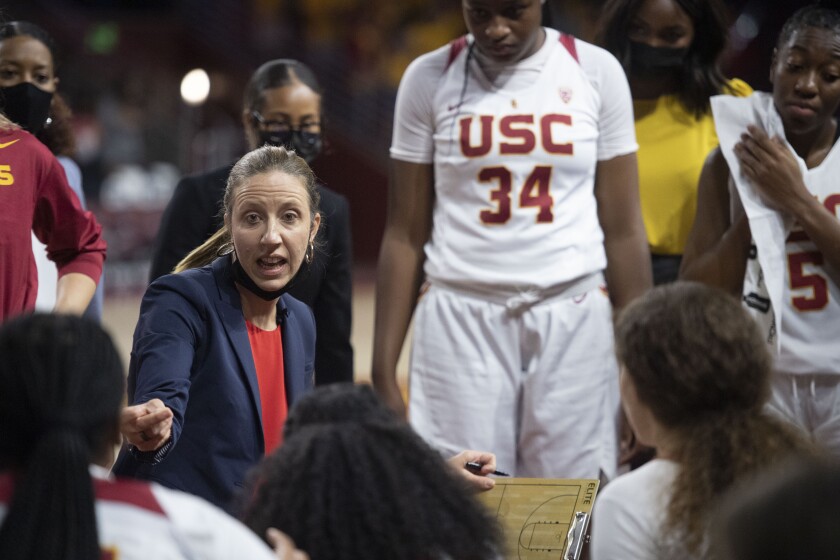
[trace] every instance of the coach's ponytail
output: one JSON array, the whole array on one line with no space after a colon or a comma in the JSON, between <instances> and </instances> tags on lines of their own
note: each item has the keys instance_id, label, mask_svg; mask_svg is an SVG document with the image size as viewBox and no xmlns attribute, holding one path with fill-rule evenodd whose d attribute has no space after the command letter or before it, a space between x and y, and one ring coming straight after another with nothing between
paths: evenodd
<instances>
[{"instance_id":1,"label":"coach's ponytail","mask_svg":"<svg viewBox=\"0 0 840 560\"><path fill-rule=\"evenodd\" d=\"M232 252L233 248L228 226L225 224L214 234L198 247L194 249L177 264L173 270L173 273L179 273L193 268L197 268L208 265L221 255Z\"/></svg>"}]
</instances>

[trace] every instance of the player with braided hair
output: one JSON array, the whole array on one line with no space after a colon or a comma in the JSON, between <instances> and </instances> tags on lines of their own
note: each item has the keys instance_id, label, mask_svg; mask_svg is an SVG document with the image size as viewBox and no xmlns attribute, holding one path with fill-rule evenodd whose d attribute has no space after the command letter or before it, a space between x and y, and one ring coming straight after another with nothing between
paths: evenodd
<instances>
[{"instance_id":1,"label":"player with braided hair","mask_svg":"<svg viewBox=\"0 0 840 560\"><path fill-rule=\"evenodd\" d=\"M107 469L113 458L113 449L120 442L119 423L124 392L123 366L111 337L94 321L70 315L33 314L15 318L0 327L0 558L20 560L62 559L67 560L134 560L155 558L219 560L238 557L260 560L302 560L306 557L291 549L275 557L249 530L219 510L197 498L153 484L110 478Z\"/></svg>"}]
</instances>

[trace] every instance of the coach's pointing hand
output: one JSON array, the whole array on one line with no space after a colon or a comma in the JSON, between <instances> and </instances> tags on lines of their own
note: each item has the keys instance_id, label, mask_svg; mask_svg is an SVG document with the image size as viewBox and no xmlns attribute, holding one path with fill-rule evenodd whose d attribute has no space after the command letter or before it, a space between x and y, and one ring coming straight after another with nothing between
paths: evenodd
<instances>
[{"instance_id":1,"label":"coach's pointing hand","mask_svg":"<svg viewBox=\"0 0 840 560\"><path fill-rule=\"evenodd\" d=\"M171 410L159 399L153 399L148 402L132 406L128 406L123 409L120 420L120 431L127 441L143 452L153 451L159 448L170 438L173 414Z\"/></svg>"}]
</instances>

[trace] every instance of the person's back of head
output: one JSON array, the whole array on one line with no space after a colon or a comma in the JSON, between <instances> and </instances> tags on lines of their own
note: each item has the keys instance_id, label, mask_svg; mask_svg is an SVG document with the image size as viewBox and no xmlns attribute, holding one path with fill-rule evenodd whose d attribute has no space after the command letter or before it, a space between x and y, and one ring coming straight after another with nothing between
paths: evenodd
<instances>
[{"instance_id":1,"label":"person's back of head","mask_svg":"<svg viewBox=\"0 0 840 560\"><path fill-rule=\"evenodd\" d=\"M804 558L811 560L835 560L840 554L840 463L810 462L786 463L750 484L735 490L727 496L715 521L713 533L715 549L720 560L790 560Z\"/></svg>"},{"instance_id":2,"label":"person's back of head","mask_svg":"<svg viewBox=\"0 0 840 560\"><path fill-rule=\"evenodd\" d=\"M770 392L771 358L757 326L736 299L715 288L696 283L681 282L656 288L634 302L619 316L616 327L616 346L619 359L633 380L641 399L651 407L656 417L667 425L691 429L712 415L755 414L761 409Z\"/></svg>"},{"instance_id":3,"label":"person's back of head","mask_svg":"<svg viewBox=\"0 0 840 560\"><path fill-rule=\"evenodd\" d=\"M290 410L284 425L284 439L287 439L299 430L309 425L353 422L380 422L384 423L397 422L398 418L381 400L370 385L347 383L336 383L317 388L300 398Z\"/></svg>"},{"instance_id":4,"label":"person's back of head","mask_svg":"<svg viewBox=\"0 0 840 560\"><path fill-rule=\"evenodd\" d=\"M448 559L455 560L496 558L501 550L499 530L493 517L477 502L463 483L457 479L444 462L406 423L374 421L369 422L313 423L296 430L276 453L264 461L253 480L255 494L243 517L245 522L258 534L265 534L267 527L276 527L288 534L314 560L336 560L366 558L388 558L394 560Z\"/></svg>"},{"instance_id":5,"label":"person's back of head","mask_svg":"<svg viewBox=\"0 0 840 560\"><path fill-rule=\"evenodd\" d=\"M93 488L89 473L89 463L103 460L118 441L118 419L124 391L123 370L119 356L109 335L95 322L74 316L34 314L14 319L0 327L0 471L12 481L13 493L0 529L0 558L22 560L51 558L95 560L100 557L96 527Z\"/></svg>"},{"instance_id":6,"label":"person's back of head","mask_svg":"<svg viewBox=\"0 0 840 560\"><path fill-rule=\"evenodd\" d=\"M791 427L767 415L763 409L770 392L771 358L757 325L735 298L716 288L689 282L680 282L655 288L628 306L619 316L616 326L616 353L635 389L639 401L648 408L660 426L668 430L669 456L681 466L674 484L665 522L665 532L676 535L691 552L696 552L705 540L709 509L716 498L733 484L784 457L807 448L806 444Z\"/></svg>"}]
</instances>

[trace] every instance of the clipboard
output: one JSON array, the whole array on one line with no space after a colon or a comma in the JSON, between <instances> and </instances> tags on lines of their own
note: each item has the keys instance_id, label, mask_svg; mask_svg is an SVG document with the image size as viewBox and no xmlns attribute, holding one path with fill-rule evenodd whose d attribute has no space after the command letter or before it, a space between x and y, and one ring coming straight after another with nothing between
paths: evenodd
<instances>
[{"instance_id":1,"label":"clipboard","mask_svg":"<svg viewBox=\"0 0 840 560\"><path fill-rule=\"evenodd\" d=\"M478 499L495 514L504 531L505 558L523 560L580 560L591 517L591 511L600 483L598 479L547 479L525 478L497 478L495 488L477 495Z\"/></svg>"}]
</instances>

